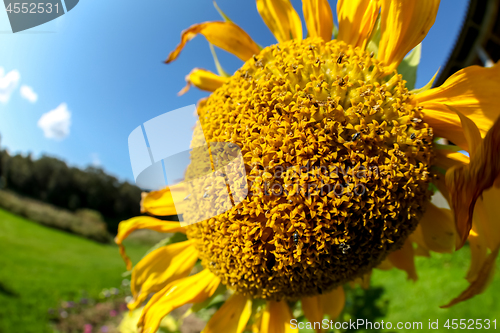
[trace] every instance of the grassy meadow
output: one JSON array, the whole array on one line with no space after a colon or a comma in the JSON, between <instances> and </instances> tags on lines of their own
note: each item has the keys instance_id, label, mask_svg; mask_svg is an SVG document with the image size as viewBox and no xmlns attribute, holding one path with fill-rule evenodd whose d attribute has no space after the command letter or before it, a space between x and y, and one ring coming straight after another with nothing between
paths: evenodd
<instances>
[{"instance_id":1,"label":"grassy meadow","mask_svg":"<svg viewBox=\"0 0 500 333\"><path fill-rule=\"evenodd\" d=\"M119 254L116 246L97 243L78 236L37 224L0 209L0 332L31 333L40 333L51 332L47 313L49 308L57 308L62 300L77 301L85 294L96 298L103 288L119 287L122 281L122 274L125 270L125 266ZM135 244L130 244L127 249L130 256L135 263L150 246Z\"/></svg>"},{"instance_id":2,"label":"grassy meadow","mask_svg":"<svg viewBox=\"0 0 500 333\"><path fill-rule=\"evenodd\" d=\"M40 333L51 332L47 312L49 308L57 308L62 300L78 301L82 296L83 291L91 297L96 297L103 288L120 286L125 268L116 246L100 244L71 234L45 227L0 209L0 332L31 333ZM358 288L348 292L346 309L341 319L357 318L394 323L412 321L423 322L425 332L429 321L439 320L440 329L435 332L450 331L443 326L447 319L500 319L500 303L497 298L500 293L500 274L497 273L491 286L486 292L467 302L459 304L449 309L440 309L439 306L445 304L468 286L464 278L469 262L469 251L465 248L454 255L442 254L433 254L432 258L417 258L418 282L407 281L405 272L395 270L389 271L375 271L372 277L372 288L366 292ZM138 241L128 244L127 251L136 263L150 246ZM413 330L401 330L391 329L383 332L413 332Z\"/></svg>"}]
</instances>

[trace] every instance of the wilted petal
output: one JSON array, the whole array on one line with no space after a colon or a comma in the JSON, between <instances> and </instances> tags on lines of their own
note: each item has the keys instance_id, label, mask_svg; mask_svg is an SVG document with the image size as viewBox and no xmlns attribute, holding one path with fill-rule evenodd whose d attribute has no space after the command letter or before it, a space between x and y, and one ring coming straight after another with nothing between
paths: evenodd
<instances>
[{"instance_id":1,"label":"wilted petal","mask_svg":"<svg viewBox=\"0 0 500 333\"><path fill-rule=\"evenodd\" d=\"M199 34L202 34L209 42L218 47L233 54L242 60L245 61L251 58L254 54L258 54L260 50L258 46L245 31L235 24L231 22L213 21L196 24L183 31L181 35L181 41L174 51L172 51L166 61L167 64L173 61L177 58L187 42L191 40Z\"/></svg>"},{"instance_id":2,"label":"wilted petal","mask_svg":"<svg viewBox=\"0 0 500 333\"><path fill-rule=\"evenodd\" d=\"M117 235L115 238L115 243L119 246L119 250L121 255L125 262L129 271L132 267L132 263L129 258L126 254L125 249L122 243L133 231L140 229L148 229L160 232L166 233L183 232L185 233L185 229L181 227L179 222L172 222L160 220L152 217L144 216L139 216L120 222Z\"/></svg>"},{"instance_id":3,"label":"wilted petal","mask_svg":"<svg viewBox=\"0 0 500 333\"><path fill-rule=\"evenodd\" d=\"M216 74L210 71L204 69L198 68L194 68L185 78L187 83L185 87L177 95L182 95L186 93L192 85L202 90L212 92L224 84L230 78L223 77Z\"/></svg>"}]
</instances>

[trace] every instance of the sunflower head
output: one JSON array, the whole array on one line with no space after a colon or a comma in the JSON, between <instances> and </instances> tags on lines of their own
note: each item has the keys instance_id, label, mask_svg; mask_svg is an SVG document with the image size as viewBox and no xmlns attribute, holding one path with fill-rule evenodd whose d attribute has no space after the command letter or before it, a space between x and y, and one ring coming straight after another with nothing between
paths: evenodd
<instances>
[{"instance_id":1,"label":"sunflower head","mask_svg":"<svg viewBox=\"0 0 500 333\"><path fill-rule=\"evenodd\" d=\"M141 203L144 212L164 216L182 214L187 226L146 216L121 222L116 239L121 253L130 267L122 242L133 230L147 228L162 232L185 232L190 239L158 248L147 254L133 269L131 287L134 300L128 305L133 310L154 293L145 306L138 324L144 332L154 332L168 313L188 303L213 304L214 297L228 286L231 295L209 321L203 332L284 332L291 329L292 312L287 301L300 299L303 314L312 322L321 322L326 314L333 321L341 314L346 298L342 284L362 277L362 285L367 287L372 267L404 269L410 278L417 279L414 256L438 252L452 252L470 241L472 263L467 276L471 286L444 307L451 306L484 291L494 272L495 261L500 251L500 228L498 223L500 122L497 101L500 88L500 65L485 69L475 66L458 71L440 87L430 89L432 83L412 92L395 69L411 62L405 56L417 48L434 22L440 0L338 0L337 5L339 28L337 40L332 40L333 15L327 0L302 0L308 38L304 40L300 18L288 0L256 0L259 13L280 44L261 49L251 37L223 14L225 20L195 24L181 33L181 41L165 62L174 62L188 41L200 33L212 44L232 53L246 63L232 76L228 78L215 57L220 76L207 70L196 68L186 77L186 90L192 85L213 93L198 104L199 123L195 128L192 144L194 148L184 182L145 195ZM429 202L431 180L453 209L440 208ZM433 135L451 141L456 147L433 142ZM204 267L203 271L191 274L198 258ZM267 299L266 303L254 302L255 298ZM459 149L468 150L470 157L460 153Z\"/></svg>"},{"instance_id":2,"label":"sunflower head","mask_svg":"<svg viewBox=\"0 0 500 333\"><path fill-rule=\"evenodd\" d=\"M369 53L336 40L325 42L320 38L291 41L268 47L250 59L221 87L214 92L199 108L201 128L197 129L193 143L194 147L204 139L215 142L230 142L239 146L243 156L249 193L243 201L224 213L186 228L188 237L195 240L204 266L220 277L223 283L241 293L264 299L295 299L301 296L321 293L360 276L379 264L388 253L400 247L416 226L422 213L422 207L429 197L428 185L431 178L429 170L433 158L431 129L425 122L417 104L398 73L386 75L384 66ZM189 220L198 212L213 210L214 200L186 209L184 216ZM234 179L238 175L227 174Z\"/></svg>"}]
</instances>

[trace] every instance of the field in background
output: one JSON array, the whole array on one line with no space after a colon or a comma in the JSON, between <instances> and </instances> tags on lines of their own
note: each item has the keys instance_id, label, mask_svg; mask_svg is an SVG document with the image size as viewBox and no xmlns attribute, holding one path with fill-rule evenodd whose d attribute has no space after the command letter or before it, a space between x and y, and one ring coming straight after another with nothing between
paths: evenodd
<instances>
[{"instance_id":1,"label":"field in background","mask_svg":"<svg viewBox=\"0 0 500 333\"><path fill-rule=\"evenodd\" d=\"M0 209L4 209L17 215L24 217L29 220L57 229L69 232L78 235L103 243L110 243L112 238L100 213L89 209L80 209L75 212L52 205L48 203L22 196L10 191L4 190L0 190Z\"/></svg>"},{"instance_id":2,"label":"field in background","mask_svg":"<svg viewBox=\"0 0 500 333\"><path fill-rule=\"evenodd\" d=\"M96 297L103 288L116 287L120 285L125 267L118 253L116 246L99 244L80 237L45 227L0 210L0 332L33 333L51 332L48 325L47 310L58 306L62 300L79 300L84 289L91 297ZM459 304L450 309L440 309L439 306L445 304L468 286L465 277L469 262L469 250L465 248L454 255L434 254L431 259L425 258L417 258L417 268L420 279L416 282L407 281L405 273L397 270L387 271L375 271L372 280L372 288L365 292L357 289L348 293L347 310L342 319L357 318L368 319L372 321L397 322L418 321L424 323L424 332L429 320L439 320L440 328L434 332L449 332L443 326L447 319L497 319L497 326L500 319L500 303L497 298L500 293L500 275L498 271L490 288L484 293L467 302ZM138 261L149 247L148 240L150 236L140 235L128 243L127 250L134 262ZM413 330L401 330L391 329L384 332L413 332Z\"/></svg>"},{"instance_id":3,"label":"field in background","mask_svg":"<svg viewBox=\"0 0 500 333\"><path fill-rule=\"evenodd\" d=\"M122 281L122 274L126 269L115 245L103 245L78 236L45 227L0 209L0 332L31 333L53 332L48 328L48 308L57 308L61 301L78 301L84 291L91 297L97 297L103 288L119 287ZM127 247L127 252L136 263L150 246L135 242Z\"/></svg>"}]
</instances>

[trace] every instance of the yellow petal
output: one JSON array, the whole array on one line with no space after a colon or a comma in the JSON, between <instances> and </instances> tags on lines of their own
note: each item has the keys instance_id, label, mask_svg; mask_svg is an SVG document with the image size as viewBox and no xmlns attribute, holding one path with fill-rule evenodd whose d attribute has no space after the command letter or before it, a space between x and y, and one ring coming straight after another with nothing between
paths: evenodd
<instances>
[{"instance_id":1,"label":"yellow petal","mask_svg":"<svg viewBox=\"0 0 500 333\"><path fill-rule=\"evenodd\" d=\"M455 224L452 212L448 209L439 208L432 203L428 203L426 210L419 223L420 228L421 227L423 239L427 248L432 251L436 252L445 253L443 252L451 253L454 251L457 234L455 227Z\"/></svg>"},{"instance_id":2,"label":"yellow petal","mask_svg":"<svg viewBox=\"0 0 500 333\"><path fill-rule=\"evenodd\" d=\"M322 332L321 327L314 327L314 323L318 323L322 321L324 316L323 301L322 295L316 295L318 296L307 297L303 297L301 300L302 306L302 310L304 314L308 321L313 323L313 327L315 328L317 332Z\"/></svg>"},{"instance_id":3,"label":"yellow petal","mask_svg":"<svg viewBox=\"0 0 500 333\"><path fill-rule=\"evenodd\" d=\"M438 188L439 192L444 198L448 204L448 207L451 207L451 203L449 191L446 185L445 179L446 178L438 174L438 177L431 182Z\"/></svg>"},{"instance_id":4,"label":"yellow petal","mask_svg":"<svg viewBox=\"0 0 500 333\"><path fill-rule=\"evenodd\" d=\"M327 41L331 40L332 36L333 26L333 17L331 8L327 0L302 0L303 8L303 12L308 32L309 37L320 37Z\"/></svg>"},{"instance_id":5,"label":"yellow petal","mask_svg":"<svg viewBox=\"0 0 500 333\"><path fill-rule=\"evenodd\" d=\"M448 170L446 174L446 185L450 192L451 204L454 212L458 234L458 239L457 248L460 248L465 242L472 226L473 211L477 200L484 191L493 186L497 178L500 174L500 120L497 120L485 137L479 146L473 149L474 153L471 156L470 163L466 166L454 167ZM474 142L470 142L469 145L474 145Z\"/></svg>"},{"instance_id":6,"label":"yellow petal","mask_svg":"<svg viewBox=\"0 0 500 333\"><path fill-rule=\"evenodd\" d=\"M293 7L289 0L256 0L257 9L265 23L271 31L279 43L281 43L293 39L302 39L302 24L299 16Z\"/></svg>"},{"instance_id":7,"label":"yellow petal","mask_svg":"<svg viewBox=\"0 0 500 333\"><path fill-rule=\"evenodd\" d=\"M405 242L402 248L391 253L388 256L389 261L397 268L406 271L409 279L413 280L417 280L417 275L414 260L414 252L412 243L408 238Z\"/></svg>"},{"instance_id":8,"label":"yellow petal","mask_svg":"<svg viewBox=\"0 0 500 333\"><path fill-rule=\"evenodd\" d=\"M250 298L239 294L233 294L211 318L201 333L218 333L222 332L229 333L241 333L244 331L252 312L252 302Z\"/></svg>"},{"instance_id":9,"label":"yellow petal","mask_svg":"<svg viewBox=\"0 0 500 333\"><path fill-rule=\"evenodd\" d=\"M320 297L322 300L323 309L323 313L329 316L330 320L335 320L341 313L344 308L346 299L344 290L342 286L340 286L332 291L322 295Z\"/></svg>"},{"instance_id":10,"label":"yellow petal","mask_svg":"<svg viewBox=\"0 0 500 333\"><path fill-rule=\"evenodd\" d=\"M115 242L119 247L120 254L124 260L127 266L127 270L130 270L132 268L132 264L129 258L126 254L125 249L122 243L133 231L140 229L148 229L164 233L185 232L185 228L181 227L179 222L175 222L163 221L152 217L144 216L139 216L120 222L117 235L115 238Z\"/></svg>"},{"instance_id":11,"label":"yellow petal","mask_svg":"<svg viewBox=\"0 0 500 333\"><path fill-rule=\"evenodd\" d=\"M485 242L489 249L495 249L500 243L500 225L499 221L500 213L500 189L493 187L484 191L476 203L474 211L474 222L480 226L480 229L484 235Z\"/></svg>"},{"instance_id":12,"label":"yellow petal","mask_svg":"<svg viewBox=\"0 0 500 333\"><path fill-rule=\"evenodd\" d=\"M424 237L421 224L419 224L413 233L409 235L409 240L417 245L414 249L414 255L417 256L422 256L429 257L430 253L426 243L424 239Z\"/></svg>"},{"instance_id":13,"label":"yellow petal","mask_svg":"<svg viewBox=\"0 0 500 333\"><path fill-rule=\"evenodd\" d=\"M161 291L155 294L148 302L144 309L138 324L142 329L141 333L152 333L156 332L163 317L175 309L189 303L198 303L207 299L213 295L217 289L220 283L220 279L213 275L209 270L205 269L199 273L171 283Z\"/></svg>"},{"instance_id":14,"label":"yellow petal","mask_svg":"<svg viewBox=\"0 0 500 333\"><path fill-rule=\"evenodd\" d=\"M469 287L456 298L446 305L440 307L443 308L447 308L452 306L456 304L471 298L478 294L482 293L491 281L494 274L495 262L499 252L500 248L498 246L495 250L490 253L481 268L476 279L471 283Z\"/></svg>"},{"instance_id":15,"label":"yellow petal","mask_svg":"<svg viewBox=\"0 0 500 333\"><path fill-rule=\"evenodd\" d=\"M184 183L179 183L160 190L147 193L143 193L140 205L141 205L141 213L147 213L158 216L167 216L178 215L183 213L184 208L179 205L175 206L174 201L177 203L182 202L184 198L189 194Z\"/></svg>"},{"instance_id":16,"label":"yellow petal","mask_svg":"<svg viewBox=\"0 0 500 333\"><path fill-rule=\"evenodd\" d=\"M474 223L468 238L471 255L471 264L468 271L466 278L470 283L477 279L479 273L487 257L488 251L485 239L484 238L484 234L477 232L478 227L476 222Z\"/></svg>"},{"instance_id":17,"label":"yellow petal","mask_svg":"<svg viewBox=\"0 0 500 333\"><path fill-rule=\"evenodd\" d=\"M345 42L353 46L358 46L363 49L365 48L374 28L380 7L377 0L339 0L337 3L337 13L339 24L339 30L337 39Z\"/></svg>"},{"instance_id":18,"label":"yellow petal","mask_svg":"<svg viewBox=\"0 0 500 333\"><path fill-rule=\"evenodd\" d=\"M444 137L466 150L467 146L466 138L463 133L462 124L458 115L446 105L453 107L465 116L471 119L478 127L483 137L492 126L494 122L500 115L500 111L497 100L500 89L500 65L498 64L490 68L485 68L477 66L468 67L457 72L447 79L445 83L441 86L419 94L415 96L423 110L425 116L425 120L433 129L436 136Z\"/></svg>"},{"instance_id":19,"label":"yellow petal","mask_svg":"<svg viewBox=\"0 0 500 333\"><path fill-rule=\"evenodd\" d=\"M196 24L183 31L181 35L181 41L174 51L172 51L166 61L167 64L173 61L177 58L187 42L193 39L196 35L201 34L212 44L224 50L233 54L244 61L250 59L253 55L257 54L261 51L258 46L245 31L235 24L230 22L213 21Z\"/></svg>"},{"instance_id":20,"label":"yellow petal","mask_svg":"<svg viewBox=\"0 0 500 333\"><path fill-rule=\"evenodd\" d=\"M252 323L249 330L253 333L261 333L261 325L262 315L264 311L264 309L260 310L262 311L259 311L253 315L252 322Z\"/></svg>"},{"instance_id":21,"label":"yellow petal","mask_svg":"<svg viewBox=\"0 0 500 333\"><path fill-rule=\"evenodd\" d=\"M414 254L415 256L430 257L430 252L427 248L422 246L418 244L417 244L415 249L414 247Z\"/></svg>"},{"instance_id":22,"label":"yellow petal","mask_svg":"<svg viewBox=\"0 0 500 333\"><path fill-rule=\"evenodd\" d=\"M423 40L431 27L434 23L437 13L439 5L439 0L381 0L381 39L379 45L378 59L382 61L385 65L389 66L389 72L396 69L406 55Z\"/></svg>"},{"instance_id":23,"label":"yellow petal","mask_svg":"<svg viewBox=\"0 0 500 333\"><path fill-rule=\"evenodd\" d=\"M381 262L376 268L382 270L389 270L393 268L395 268L394 267L390 261L390 260L386 258L386 259Z\"/></svg>"},{"instance_id":24,"label":"yellow petal","mask_svg":"<svg viewBox=\"0 0 500 333\"><path fill-rule=\"evenodd\" d=\"M262 314L261 320L261 324L260 333L292 333L297 331L292 329L292 325L289 324L292 319L292 315L288 306L285 301L276 302L278 301L268 301L267 305Z\"/></svg>"},{"instance_id":25,"label":"yellow petal","mask_svg":"<svg viewBox=\"0 0 500 333\"><path fill-rule=\"evenodd\" d=\"M189 90L192 85L202 90L212 92L224 84L228 79L228 78L220 76L210 71L204 69L198 68L194 68L185 78L187 83L185 87L178 93L179 96L185 94Z\"/></svg>"},{"instance_id":26,"label":"yellow petal","mask_svg":"<svg viewBox=\"0 0 500 333\"><path fill-rule=\"evenodd\" d=\"M350 282L350 283L353 289L357 284L360 286L360 287L366 290L369 289L370 285L372 271L369 271L369 272L362 275L362 276L357 278Z\"/></svg>"},{"instance_id":27,"label":"yellow petal","mask_svg":"<svg viewBox=\"0 0 500 333\"><path fill-rule=\"evenodd\" d=\"M127 306L132 310L141 305L147 298L150 293L158 292L171 282L188 276L192 269L198 258L198 253L193 245L193 241L189 240L158 248L147 255L134 267L131 279L131 289L134 301Z\"/></svg>"},{"instance_id":28,"label":"yellow petal","mask_svg":"<svg viewBox=\"0 0 500 333\"><path fill-rule=\"evenodd\" d=\"M463 114L457 109L452 106L445 105L449 108L455 112L459 116L464 134L468 147L468 151L471 156L475 154L476 148L480 145L482 140L480 131L475 123L469 118Z\"/></svg>"},{"instance_id":29,"label":"yellow petal","mask_svg":"<svg viewBox=\"0 0 500 333\"><path fill-rule=\"evenodd\" d=\"M452 167L456 166L460 166L469 164L469 157L459 152L450 151L445 149L435 149L436 158L433 164L446 170Z\"/></svg>"}]
</instances>

